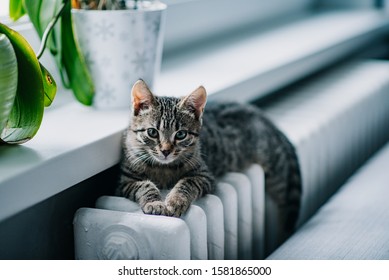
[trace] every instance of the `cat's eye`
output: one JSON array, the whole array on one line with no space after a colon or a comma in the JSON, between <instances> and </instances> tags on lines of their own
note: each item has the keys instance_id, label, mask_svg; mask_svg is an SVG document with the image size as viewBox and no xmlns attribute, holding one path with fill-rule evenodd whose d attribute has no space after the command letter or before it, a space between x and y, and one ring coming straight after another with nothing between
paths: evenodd
<instances>
[{"instance_id":1,"label":"cat's eye","mask_svg":"<svg viewBox=\"0 0 389 280\"><path fill-rule=\"evenodd\" d=\"M179 131L177 131L176 135L175 133L175 138L178 140L182 140L186 138L187 134L187 131L181 130Z\"/></svg>"},{"instance_id":2,"label":"cat's eye","mask_svg":"<svg viewBox=\"0 0 389 280\"><path fill-rule=\"evenodd\" d=\"M159 134L157 130L153 128L149 128L148 130L147 128L147 133L149 137L153 138L157 138Z\"/></svg>"}]
</instances>

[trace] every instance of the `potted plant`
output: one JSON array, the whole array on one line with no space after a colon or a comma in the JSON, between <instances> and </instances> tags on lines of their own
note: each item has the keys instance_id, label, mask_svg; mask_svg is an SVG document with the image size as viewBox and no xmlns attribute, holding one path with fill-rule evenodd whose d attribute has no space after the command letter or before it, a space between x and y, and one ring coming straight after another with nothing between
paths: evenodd
<instances>
[{"instance_id":1,"label":"potted plant","mask_svg":"<svg viewBox=\"0 0 389 280\"><path fill-rule=\"evenodd\" d=\"M96 23L101 32L95 35L105 38L114 36L127 43L117 49L115 44L105 47L108 55L103 61L101 70L95 69L94 52L88 46L88 39L83 43L84 47L82 53L74 35L70 0L10 0L10 17L15 20L27 13L36 30L42 39L42 45L37 56L29 44L19 33L0 23L0 58L2 62L0 69L0 143L22 143L29 140L37 133L43 116L44 106L50 106L56 92L56 84L52 76L38 60L47 47L54 56L61 74L63 84L72 89L77 100L86 105L92 105L95 93L94 83L97 84L95 107L127 107L130 99L130 86L137 78L142 78L152 85L161 63L164 11L167 6L157 1L126 1L104 0L100 1L72 0L75 9L81 9L85 11L73 12L76 18L79 13L81 19L88 9L112 9L104 12L111 17L119 14L121 19L112 26L103 20ZM100 81L112 81L116 89L108 87L100 87ZM75 23L79 28L78 38L84 39L88 35L82 36L82 24ZM111 63L115 66L113 72L106 71ZM116 54L128 62L118 62ZM94 72L94 78L91 77L88 67ZM121 10L116 14L112 14L113 10ZM116 77L121 77L122 81L118 81Z\"/></svg>"},{"instance_id":2,"label":"potted plant","mask_svg":"<svg viewBox=\"0 0 389 280\"><path fill-rule=\"evenodd\" d=\"M88 70L83 56L75 39L73 29L71 18L71 5L70 0L10 0L10 15L13 20L17 20L25 14L29 14L28 15L43 43L40 53L47 47L54 57L61 75L63 85L68 88L71 88L77 100L85 105L91 105L93 101L94 91L93 82Z\"/></svg>"},{"instance_id":3,"label":"potted plant","mask_svg":"<svg viewBox=\"0 0 389 280\"><path fill-rule=\"evenodd\" d=\"M44 107L50 105L56 93L56 83L51 75L38 60L42 52L37 56L27 41L18 33L0 22L0 130L0 144L18 144L26 142L36 134L40 126L43 115ZM58 17L54 17L45 31L48 35ZM41 49L44 50L44 43ZM12 8L17 7L13 4Z\"/></svg>"},{"instance_id":4,"label":"potted plant","mask_svg":"<svg viewBox=\"0 0 389 280\"><path fill-rule=\"evenodd\" d=\"M81 51L85 58L87 66L90 71L95 88L94 106L98 108L128 108L130 103L130 96L131 86L140 78L144 80L152 87L156 76L160 70L162 51L164 20L166 5L158 1L131 1L109 0L73 0L72 16L77 40L79 42Z\"/></svg>"},{"instance_id":5,"label":"potted plant","mask_svg":"<svg viewBox=\"0 0 389 280\"><path fill-rule=\"evenodd\" d=\"M70 0L10 0L10 16L14 21L27 13L36 30L42 39L42 44L37 56L26 40L19 33L0 22L0 58L1 62L0 69L0 144L18 144L23 143L34 137L40 126L43 117L44 107L50 105L56 93L56 84L52 76L38 60L47 46L55 57L64 85L72 89L77 99L85 105L92 105L94 91L93 83L83 57L74 38L73 30L71 22L71 11Z\"/></svg>"}]
</instances>

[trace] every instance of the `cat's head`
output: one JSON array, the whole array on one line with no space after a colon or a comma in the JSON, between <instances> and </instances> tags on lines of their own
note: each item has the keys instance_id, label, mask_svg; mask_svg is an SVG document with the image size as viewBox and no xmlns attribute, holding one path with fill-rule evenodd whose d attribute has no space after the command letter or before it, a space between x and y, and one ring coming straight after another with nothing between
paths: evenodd
<instances>
[{"instance_id":1,"label":"cat's head","mask_svg":"<svg viewBox=\"0 0 389 280\"><path fill-rule=\"evenodd\" d=\"M166 97L154 96L144 81L140 80L134 84L132 91L132 103L131 122L127 137L126 145L139 157L143 158L142 161L154 164L186 163L191 164L193 154L198 148L199 137L202 121L202 116L206 102L207 97L205 88L201 86L190 94L182 98Z\"/></svg>"}]
</instances>

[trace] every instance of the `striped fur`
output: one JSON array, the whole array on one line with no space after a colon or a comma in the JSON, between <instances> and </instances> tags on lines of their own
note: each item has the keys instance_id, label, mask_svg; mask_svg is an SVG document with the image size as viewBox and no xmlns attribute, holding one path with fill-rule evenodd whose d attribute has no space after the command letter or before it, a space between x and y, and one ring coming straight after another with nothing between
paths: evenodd
<instances>
[{"instance_id":1,"label":"striped fur","mask_svg":"<svg viewBox=\"0 0 389 280\"><path fill-rule=\"evenodd\" d=\"M138 202L145 213L178 216L185 213L193 200L213 191L215 179L230 171L242 171L253 163L259 163L265 170L267 191L278 205L280 212L280 223L288 230L292 229L297 219L301 194L301 182L298 161L293 147L286 138L262 113L257 107L246 104L208 104L205 110L205 90L201 88L184 98L160 97L154 96L143 82L138 82L138 90L133 89L133 109L130 125L123 138L123 156L121 164L121 177L117 194ZM165 199L160 194L163 189L170 190ZM151 127L156 131L148 131Z\"/></svg>"},{"instance_id":2,"label":"striped fur","mask_svg":"<svg viewBox=\"0 0 389 280\"><path fill-rule=\"evenodd\" d=\"M214 177L222 176L227 171L243 171L253 163L259 163L265 171L266 191L278 205L280 215L279 220L287 235L292 231L297 220L300 208L301 194L301 178L298 160L294 148L282 132L277 129L258 107L248 104L226 103L228 104L210 103L205 110L201 138L201 146L203 158Z\"/></svg>"}]
</instances>

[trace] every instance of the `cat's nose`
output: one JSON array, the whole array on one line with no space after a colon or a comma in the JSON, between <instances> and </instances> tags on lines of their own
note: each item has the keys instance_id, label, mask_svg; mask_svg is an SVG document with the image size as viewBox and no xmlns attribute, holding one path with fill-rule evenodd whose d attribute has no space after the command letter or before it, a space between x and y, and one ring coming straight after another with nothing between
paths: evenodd
<instances>
[{"instance_id":1,"label":"cat's nose","mask_svg":"<svg viewBox=\"0 0 389 280\"><path fill-rule=\"evenodd\" d=\"M167 150L161 150L162 154L166 157L171 153L171 150L169 149Z\"/></svg>"}]
</instances>

